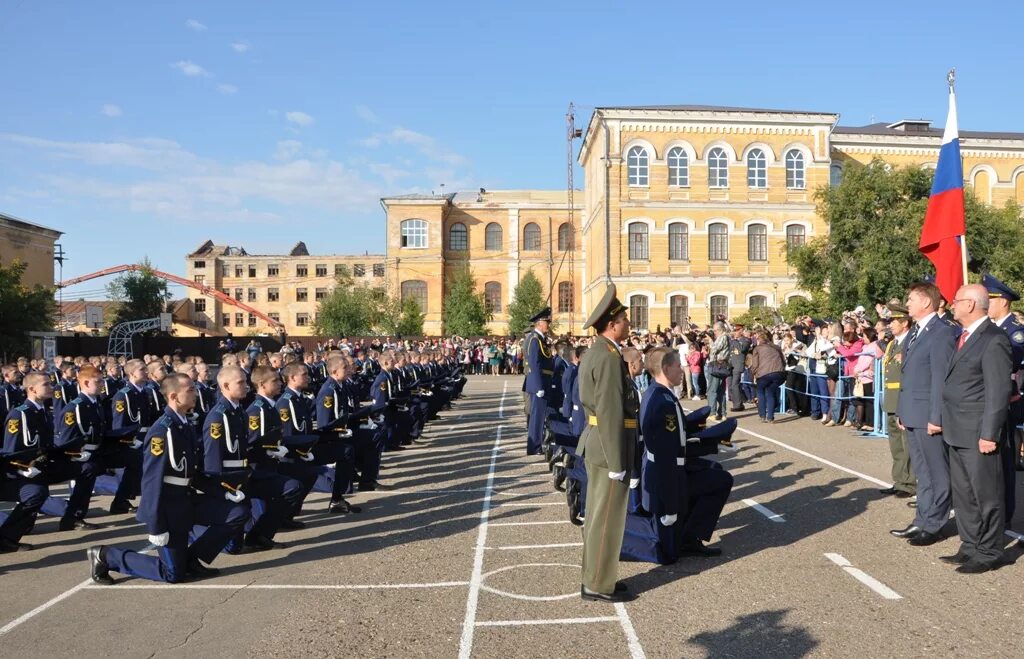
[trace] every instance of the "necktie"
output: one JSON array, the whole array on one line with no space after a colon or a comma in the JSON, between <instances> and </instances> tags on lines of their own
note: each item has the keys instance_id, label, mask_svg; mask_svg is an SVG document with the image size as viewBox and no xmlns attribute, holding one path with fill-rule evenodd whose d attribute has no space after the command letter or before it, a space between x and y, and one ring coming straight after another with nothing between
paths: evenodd
<instances>
[{"instance_id":1,"label":"necktie","mask_svg":"<svg viewBox=\"0 0 1024 659\"><path fill-rule=\"evenodd\" d=\"M969 337L969 334L966 330L962 332L960 337L958 341L957 350L961 350L966 341Z\"/></svg>"},{"instance_id":2,"label":"necktie","mask_svg":"<svg viewBox=\"0 0 1024 659\"><path fill-rule=\"evenodd\" d=\"M912 346L916 339L918 335L919 328L916 324L911 330L910 334L907 339L907 349L909 350Z\"/></svg>"}]
</instances>

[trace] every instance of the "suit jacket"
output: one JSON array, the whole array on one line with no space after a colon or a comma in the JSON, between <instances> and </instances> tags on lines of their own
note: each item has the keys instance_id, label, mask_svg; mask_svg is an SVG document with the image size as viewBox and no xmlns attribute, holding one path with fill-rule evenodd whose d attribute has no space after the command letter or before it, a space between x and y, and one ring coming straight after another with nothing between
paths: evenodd
<instances>
[{"instance_id":1,"label":"suit jacket","mask_svg":"<svg viewBox=\"0 0 1024 659\"><path fill-rule=\"evenodd\" d=\"M1005 332L986 318L969 337L961 349L955 352L948 366L943 391L943 437L947 444L961 448L977 447L978 438L999 441L1008 410L1008 400L1011 390L1012 357L1010 341Z\"/></svg>"},{"instance_id":2,"label":"suit jacket","mask_svg":"<svg viewBox=\"0 0 1024 659\"><path fill-rule=\"evenodd\" d=\"M635 463L638 428L639 402L625 363L613 343L603 336L599 336L594 344L584 355L579 367L578 379L580 399L589 421L579 445L578 454L585 457L586 461L614 472L629 472Z\"/></svg>"},{"instance_id":3,"label":"suit jacket","mask_svg":"<svg viewBox=\"0 0 1024 659\"><path fill-rule=\"evenodd\" d=\"M943 389L949 363L955 349L956 329L934 316L925 327L919 329L916 339L911 346L909 336L904 340L899 398L896 414L904 426L911 428L924 428L930 423L942 427Z\"/></svg>"}]
</instances>

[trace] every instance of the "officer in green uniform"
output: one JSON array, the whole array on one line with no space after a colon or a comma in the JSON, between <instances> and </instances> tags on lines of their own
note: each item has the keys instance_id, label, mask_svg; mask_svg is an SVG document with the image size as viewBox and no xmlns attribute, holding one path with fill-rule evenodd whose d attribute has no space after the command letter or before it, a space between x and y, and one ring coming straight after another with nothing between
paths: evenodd
<instances>
[{"instance_id":1,"label":"officer in green uniform","mask_svg":"<svg viewBox=\"0 0 1024 659\"><path fill-rule=\"evenodd\" d=\"M910 459L905 431L900 428L896 421L895 414L899 398L903 344L907 338L912 321L906 307L896 304L889 304L890 318L889 326L894 338L887 344L883 358L884 378L885 385L883 403L884 410L888 416L887 426L892 463L892 473L893 485L888 488L881 490L882 494L895 496L899 498L908 498L916 494L916 481L910 463Z\"/></svg>"},{"instance_id":2,"label":"officer in green uniform","mask_svg":"<svg viewBox=\"0 0 1024 659\"><path fill-rule=\"evenodd\" d=\"M579 396L587 416L587 426L579 443L578 454L584 459L587 475L587 490L581 595L584 600L615 602L629 601L634 598L623 583L616 581L619 556L623 541L629 491L628 474L634 463L637 442L639 402L621 354L620 343L628 337L630 325L626 308L616 297L616 288L612 283L585 324L584 329L592 326L599 335L594 344L584 355L579 367Z\"/></svg>"}]
</instances>

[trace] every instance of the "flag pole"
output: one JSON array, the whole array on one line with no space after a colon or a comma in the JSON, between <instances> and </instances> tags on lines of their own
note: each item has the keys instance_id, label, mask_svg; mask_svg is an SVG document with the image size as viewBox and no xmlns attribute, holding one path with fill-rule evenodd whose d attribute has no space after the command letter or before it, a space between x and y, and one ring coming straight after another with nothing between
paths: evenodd
<instances>
[{"instance_id":1,"label":"flag pole","mask_svg":"<svg viewBox=\"0 0 1024 659\"><path fill-rule=\"evenodd\" d=\"M966 217L965 219L965 233L961 237L961 255L962 277L963 285L968 285L968 258L966 236ZM954 67L947 72L947 82L949 89L949 94L955 97L956 68ZM963 157L961 151L961 171Z\"/></svg>"}]
</instances>

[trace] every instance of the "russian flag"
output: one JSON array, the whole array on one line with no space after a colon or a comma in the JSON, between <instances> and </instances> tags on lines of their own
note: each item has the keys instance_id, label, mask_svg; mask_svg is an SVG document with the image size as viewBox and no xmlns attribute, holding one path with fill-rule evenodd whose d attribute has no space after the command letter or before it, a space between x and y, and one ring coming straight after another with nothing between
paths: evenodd
<instances>
[{"instance_id":1,"label":"russian flag","mask_svg":"<svg viewBox=\"0 0 1024 659\"><path fill-rule=\"evenodd\" d=\"M964 198L962 164L959 145L955 94L951 87L949 95L949 108L932 189L920 237L919 248L923 255L934 264L936 272L935 281L943 297L948 301L953 300L958 289L965 284L964 264L966 255Z\"/></svg>"}]
</instances>

